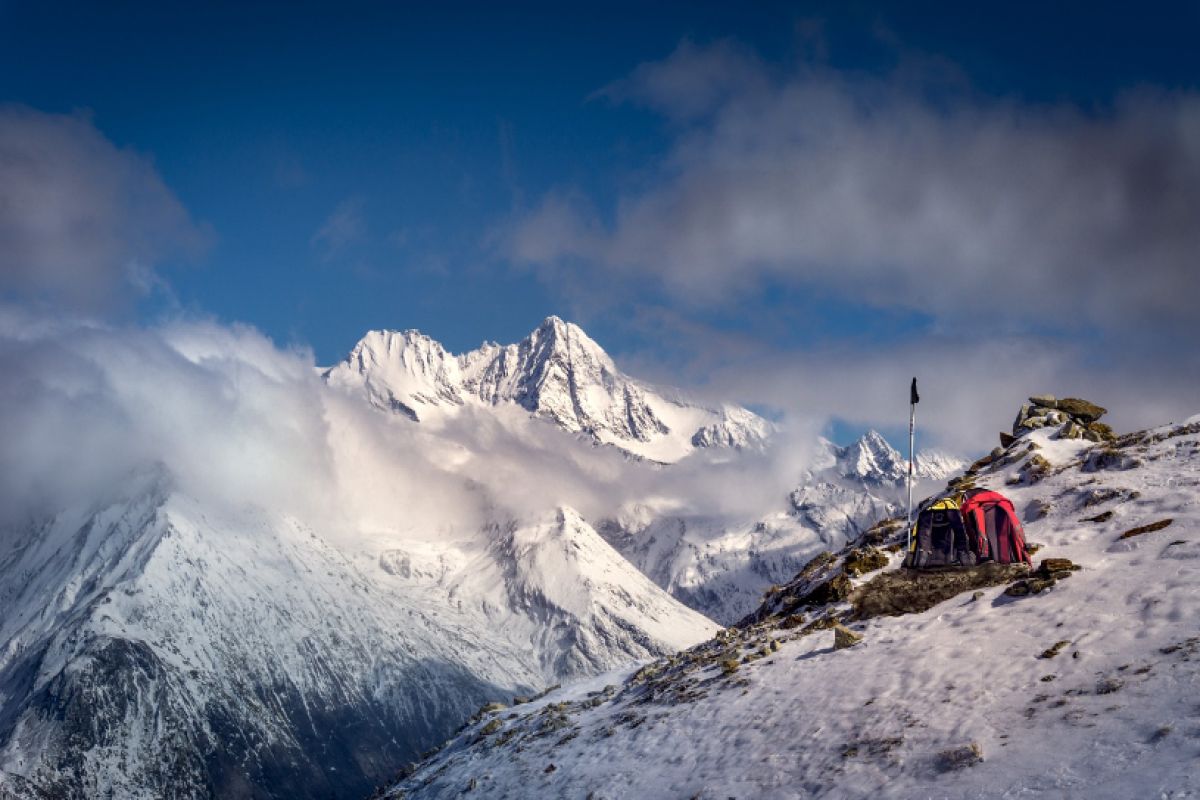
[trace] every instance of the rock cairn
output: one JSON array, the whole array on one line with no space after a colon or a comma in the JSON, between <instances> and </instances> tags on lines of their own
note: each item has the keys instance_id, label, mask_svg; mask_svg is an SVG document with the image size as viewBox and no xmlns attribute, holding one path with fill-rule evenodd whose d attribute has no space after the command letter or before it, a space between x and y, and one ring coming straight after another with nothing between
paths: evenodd
<instances>
[{"instance_id":1,"label":"rock cairn","mask_svg":"<svg viewBox=\"0 0 1200 800\"><path fill-rule=\"evenodd\" d=\"M1051 395L1037 395L1029 398L1029 402L1022 406L1013 424L1011 436L1005 433L1000 434L1001 446L1008 447L1018 437L1034 430L1049 427L1059 427L1058 438L1067 439L1084 439L1095 442L1111 441L1116 438L1112 428L1098 420L1106 413L1106 409L1088 401L1076 398L1058 399Z\"/></svg>"}]
</instances>

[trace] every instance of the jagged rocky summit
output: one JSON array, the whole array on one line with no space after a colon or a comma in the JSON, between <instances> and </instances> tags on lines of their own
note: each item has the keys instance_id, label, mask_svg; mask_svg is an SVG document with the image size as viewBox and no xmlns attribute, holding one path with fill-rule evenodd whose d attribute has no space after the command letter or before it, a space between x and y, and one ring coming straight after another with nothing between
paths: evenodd
<instances>
[{"instance_id":1,"label":"jagged rocky summit","mask_svg":"<svg viewBox=\"0 0 1200 800\"><path fill-rule=\"evenodd\" d=\"M1036 395L1030 397L1027 404L1022 405L1013 424L1011 436L1002 432L1000 436L1001 446L1007 446L1016 438L1033 430L1048 427L1058 428L1058 437L1072 439L1082 438L1093 442L1110 441L1115 437L1110 426L1098 421L1107 413L1106 409L1088 401L1076 398L1057 399L1052 395Z\"/></svg>"},{"instance_id":2,"label":"jagged rocky summit","mask_svg":"<svg viewBox=\"0 0 1200 800\"><path fill-rule=\"evenodd\" d=\"M373 331L364 336L343 362L322 372L329 384L364 391L372 404L404 415L414 421L436 419L469 404L495 405L515 404L569 432L589 437L596 443L615 446L633 455L665 463L676 462L697 448L760 448L773 429L767 421L744 408L727 404L712 406L688 400L679 393L653 387L621 373L607 353L578 326L551 315L519 343L504 345L489 343L461 355L450 354L440 343L417 331Z\"/></svg>"}]
</instances>

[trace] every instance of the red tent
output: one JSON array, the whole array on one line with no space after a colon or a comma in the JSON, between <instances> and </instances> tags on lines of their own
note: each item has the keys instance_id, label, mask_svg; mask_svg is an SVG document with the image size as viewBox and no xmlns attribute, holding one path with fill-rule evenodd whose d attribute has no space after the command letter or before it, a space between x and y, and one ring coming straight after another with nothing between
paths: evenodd
<instances>
[{"instance_id":1,"label":"red tent","mask_svg":"<svg viewBox=\"0 0 1200 800\"><path fill-rule=\"evenodd\" d=\"M1027 551L1024 532L1011 501L997 492L976 488L965 493L960 508L963 519L980 561L991 560L1000 563L1033 563Z\"/></svg>"}]
</instances>

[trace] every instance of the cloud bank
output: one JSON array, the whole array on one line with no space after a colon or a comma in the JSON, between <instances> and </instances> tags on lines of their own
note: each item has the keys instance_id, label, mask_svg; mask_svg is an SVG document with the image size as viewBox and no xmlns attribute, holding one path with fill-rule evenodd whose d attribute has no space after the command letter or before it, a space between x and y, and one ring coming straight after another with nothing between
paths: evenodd
<instances>
[{"instance_id":1,"label":"cloud bank","mask_svg":"<svg viewBox=\"0 0 1200 800\"><path fill-rule=\"evenodd\" d=\"M252 328L186 320L148 329L55 321L0 307L0 464L0 530L24 527L63 510L94 508L119 499L148 472L165 476L173 490L197 499L214 513L257 507L294 515L328 534L371 538L451 540L472 537L489 521L530 521L568 504L594 521L615 515L623 508L642 503L680 515L699 514L748 519L780 507L802 472L815 431L793 430L796 446L786 434L769 453L703 455L669 469L631 460L611 448L599 448L517 408L467 409L438 425L418 424L371 408L362 396L331 388L319 379L310 351L279 348Z\"/></svg>"},{"instance_id":2,"label":"cloud bank","mask_svg":"<svg viewBox=\"0 0 1200 800\"><path fill-rule=\"evenodd\" d=\"M927 310L940 318L969 319L994 327L993 318L1052 319L1063 326L1135 326L1148 315L1165 316L1195 330L1193 300L1200 295L1200 224L1200 96L1141 91L1117 99L1112 108L1089 113L1068 107L1034 107L962 93L951 98L911 79L866 77L813 68L782 76L731 44L702 47L686 43L663 62L645 64L603 93L610 98L646 106L673 121L673 144L652 185L620 197L608 221L563 193L551 195L519 225L509 244L513 257L553 273L579 263L600 265L608 275L661 281L677 298L705 306L773 280L832 290L878 306Z\"/></svg>"}]
</instances>

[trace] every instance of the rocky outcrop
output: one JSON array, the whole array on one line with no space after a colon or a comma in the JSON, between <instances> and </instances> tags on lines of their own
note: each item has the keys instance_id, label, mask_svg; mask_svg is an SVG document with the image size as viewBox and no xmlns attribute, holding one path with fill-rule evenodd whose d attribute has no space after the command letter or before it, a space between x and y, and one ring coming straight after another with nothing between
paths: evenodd
<instances>
[{"instance_id":1,"label":"rocky outcrop","mask_svg":"<svg viewBox=\"0 0 1200 800\"><path fill-rule=\"evenodd\" d=\"M1059 438L1076 439L1085 439L1096 442L1113 441L1116 437L1109 425L1097 422L1108 410L1089 401L1077 398L1056 399L1053 395L1033 395L1021 408L1013 424L1011 436L1001 433L1001 445L1007 448L1017 438L1031 431L1048 427L1059 427Z\"/></svg>"},{"instance_id":2,"label":"rocky outcrop","mask_svg":"<svg viewBox=\"0 0 1200 800\"><path fill-rule=\"evenodd\" d=\"M939 571L902 569L883 573L852 592L849 598L855 619L865 619L881 616L895 616L922 612L948 599L968 591L1010 583L1029 575L1029 568L1023 564L1003 564L987 563L973 567L955 567Z\"/></svg>"}]
</instances>

